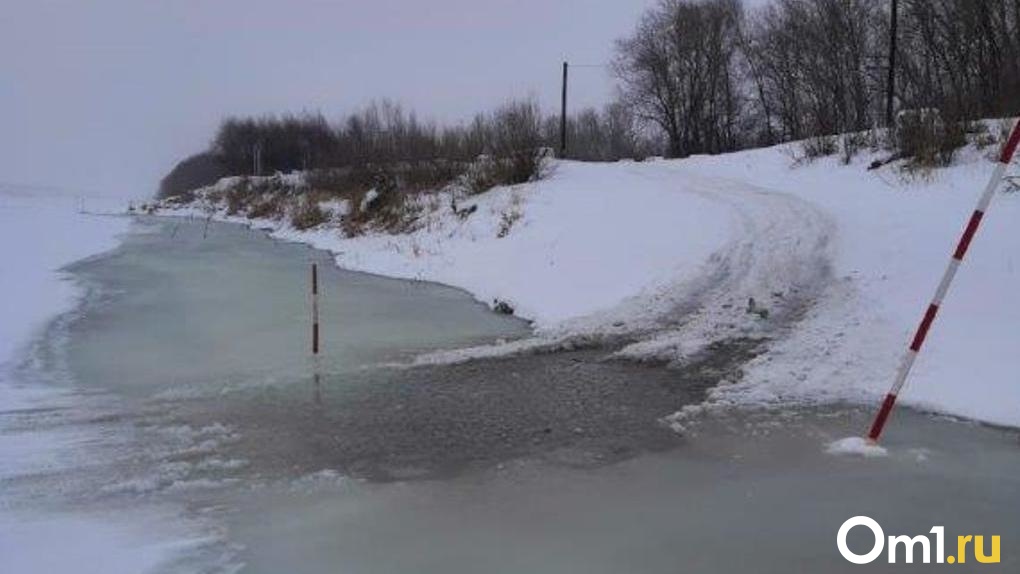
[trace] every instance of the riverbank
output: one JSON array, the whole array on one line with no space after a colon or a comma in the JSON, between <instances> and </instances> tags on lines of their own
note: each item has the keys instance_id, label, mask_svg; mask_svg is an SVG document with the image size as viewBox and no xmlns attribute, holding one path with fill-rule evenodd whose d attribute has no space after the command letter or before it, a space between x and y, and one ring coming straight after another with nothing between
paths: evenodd
<instances>
[{"instance_id":1,"label":"riverbank","mask_svg":"<svg viewBox=\"0 0 1020 574\"><path fill-rule=\"evenodd\" d=\"M914 532L938 522L935 510L954 516L950 533L978 527L1017 537L1008 511L1018 496L1016 434L903 410L891 423L885 458L833 457L824 446L864 425L870 412L841 404L827 408L733 409L687 421L681 433L659 422L669 412L702 403L708 391L748 361L739 348L710 348L705 362L670 368L613 359L611 346L402 369L387 368L407 342L365 333L383 353L329 349L317 381L314 363L305 362L307 264L327 255L238 226L196 221L140 220L118 249L71 266L68 270L99 293L70 319L60 341L78 392L75 407L40 421L36 412L20 415L27 432L53 429L75 437L103 436L79 459L3 482L5 494L27 511L47 499L47 509L101 521L81 542L83 560L103 553L134 566L164 572L318 572L357 566L385 572L521 571L672 571L679 560L697 558L704 572L729 572L750 554L724 550L716 533L726 530L726 547L748 549L765 569L812 563L833 571L850 566L831 551L831 532L848 512L867 511L898 531ZM479 321L503 321L510 331L486 332L488 338L523 334L518 321L493 314L459 291L417 282L397 281L323 266L324 342L336 341L341 328L358 333L356 314L362 311L397 336L413 331L422 351L469 341ZM48 523L38 528L30 516L15 522L10 544L37 543L19 564L46 564ZM274 346L298 357L288 376L269 368L282 360ZM774 529L776 508L812 509L793 514L782 531ZM460 318L441 328L413 324L423 317L433 326L451 313ZM791 549L789 539L803 540L813 551ZM238 301L235 281L245 285L246 299ZM1015 559L1007 553L1002 568L1014 568ZM394 300L431 303L404 306ZM331 365L331 354L347 358Z\"/></svg>"},{"instance_id":2,"label":"riverbank","mask_svg":"<svg viewBox=\"0 0 1020 574\"><path fill-rule=\"evenodd\" d=\"M223 206L201 201L163 214L196 214L268 228L274 237L307 243L331 251L340 266L393 276L437 281L465 288L484 303L505 302L536 325L538 338L519 344L426 355L417 363L448 363L476 357L624 342L617 356L642 361L683 364L714 342L743 338L769 339L768 351L747 365L740 380L725 381L710 393L707 407L850 403L872 405L886 392L900 356L975 199L990 173L989 150L970 146L960 151L952 167L910 173L897 161L869 171L880 152L862 152L845 165L836 156L802 161L797 143L772 148L684 160L610 164L556 163L547 180L460 199L455 213L444 194L422 203L428 206L408 233L346 236L335 219L311 230L296 231L285 221L226 216ZM1008 350L1020 343L1020 307L1012 304L1012 294L1020 285L1014 262L1020 239L1007 223L1019 208L1015 195L999 194L901 401L922 409L1011 426L1020 426L1020 395L1011 382L1020 360ZM332 206L335 217L342 218L343 206ZM963 384L977 373L977 385Z\"/></svg>"},{"instance_id":3,"label":"riverbank","mask_svg":"<svg viewBox=\"0 0 1020 574\"><path fill-rule=\"evenodd\" d=\"M530 332L524 321L489 311L461 291L427 283L401 281L320 265L321 354L314 362L309 355L308 266L326 255L296 244L270 241L260 232L230 224L145 219L117 250L70 267L77 279L108 295L90 302L67 328L66 364L79 388L114 392L130 401L136 425L190 429L181 441L155 449L156 457L142 476L113 477L107 488L159 493L192 481L285 480L326 469L351 477L385 481L406 477L449 476L524 456L542 456L565 449L596 465L674 446L681 438L658 421L664 414L701 401L720 374L734 370L753 353L754 341L713 349L702 364L675 371L610 359L613 348L509 357L450 366L390 367L431 350L526 337ZM238 464L207 473L210 456ZM146 431L147 440L158 440L162 433Z\"/></svg>"}]
</instances>

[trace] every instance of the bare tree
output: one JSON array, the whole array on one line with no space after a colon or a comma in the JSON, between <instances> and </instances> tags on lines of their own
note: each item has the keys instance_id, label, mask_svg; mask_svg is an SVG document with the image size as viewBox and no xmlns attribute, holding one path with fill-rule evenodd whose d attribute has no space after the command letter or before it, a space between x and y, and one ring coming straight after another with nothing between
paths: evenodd
<instances>
[{"instance_id":1,"label":"bare tree","mask_svg":"<svg viewBox=\"0 0 1020 574\"><path fill-rule=\"evenodd\" d=\"M618 42L614 69L622 84L623 100L635 109L639 118L662 129L669 141L669 154L674 157L695 153L715 153L734 149L740 144L735 129L741 113L741 94L735 57L742 13L738 0L666 0L645 15L632 35Z\"/></svg>"},{"instance_id":2,"label":"bare tree","mask_svg":"<svg viewBox=\"0 0 1020 574\"><path fill-rule=\"evenodd\" d=\"M902 33L899 57L903 78L900 95L906 106L914 108L938 108L946 118L965 119L1015 112L1020 100L1020 29L1020 2L1008 0L903 0L900 24Z\"/></svg>"},{"instance_id":3,"label":"bare tree","mask_svg":"<svg viewBox=\"0 0 1020 574\"><path fill-rule=\"evenodd\" d=\"M876 95L881 86L879 72L881 68L876 38L880 21L874 3L867 0L778 0L754 18L745 45L745 57L756 73L757 88L753 93L758 106L770 114L764 121L770 123L775 119L785 140L866 129L874 123Z\"/></svg>"}]
</instances>

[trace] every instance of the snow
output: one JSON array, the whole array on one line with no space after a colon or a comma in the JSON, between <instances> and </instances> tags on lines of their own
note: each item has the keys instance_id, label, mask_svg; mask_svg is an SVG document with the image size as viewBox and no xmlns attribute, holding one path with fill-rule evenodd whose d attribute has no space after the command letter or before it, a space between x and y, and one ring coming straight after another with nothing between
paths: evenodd
<instances>
[{"instance_id":1,"label":"snow","mask_svg":"<svg viewBox=\"0 0 1020 574\"><path fill-rule=\"evenodd\" d=\"M80 292L59 270L66 264L113 248L130 223L126 217L78 213L82 205L77 197L60 193L0 186L0 297L4 302L3 318L0 322L0 480L29 477L36 472L51 472L79 463L89 455L87 446L100 439L81 429L12 430L3 426L8 416L16 417L19 410L33 408L75 407L80 399L70 391L26 383L11 376L29 344L53 317L73 307ZM150 508L102 513L59 513L36 511L19 502L6 500L7 493L0 494L0 570L4 572L60 572L133 573L154 571L188 553L212 544L172 508ZM124 210L123 202L93 198L85 200L85 210Z\"/></svg>"},{"instance_id":2,"label":"snow","mask_svg":"<svg viewBox=\"0 0 1020 574\"><path fill-rule=\"evenodd\" d=\"M558 164L549 178L537 184L506 187L457 201L461 213L476 205L478 211L462 220L447 209L448 201L435 201L418 231L399 235L376 233L350 238L342 237L333 226L298 232L283 222L261 220L254 222L258 227L273 229L275 237L304 242L333 252L339 265L350 269L415 280L428 280L464 288L482 302L508 301L518 315L534 321L538 330L553 330L571 320L593 316L617 306L621 301L641 295L651 296L687 277L692 277L740 223L727 204L706 196L703 190L672 185L666 170L650 171L631 163L609 164L580 164L567 162ZM232 180L222 180L207 190L226 190ZM247 219L226 216L220 211L217 219L248 223ZM345 211L332 202L324 203L336 215ZM175 213L203 213L202 209L184 208Z\"/></svg>"},{"instance_id":3,"label":"snow","mask_svg":"<svg viewBox=\"0 0 1020 574\"><path fill-rule=\"evenodd\" d=\"M714 341L743 337L769 338L768 351L749 362L739 381L719 383L704 405L693 405L665 420L680 432L689 418L712 407L806 404L844 402L875 404L888 389L898 363L992 167L987 150L965 149L951 167L908 177L895 164L871 171L865 168L877 155L865 153L846 166L834 157L798 163L796 144L719 156L606 164L556 162L549 178L458 200L461 217L448 208L448 196L433 197L414 232L346 237L332 224L301 233L278 221L257 221L279 237L329 249L343 267L404 278L436 281L464 288L486 304L504 300L536 325L535 338L482 348L436 353L419 361L444 361L584 343L589 338L620 336L622 358L683 362ZM998 193L900 398L902 404L993 423L1020 427L1020 353L1020 306L1013 300L1020 287L1015 258L1020 252L1020 234L1009 224L1020 216L1020 194ZM75 197L0 189L0 293L7 302L0 328L0 416L25 408L74 404L72 393L23 384L8 374L28 344L55 315L72 307L79 292L59 271L62 265L113 248L128 219L81 213ZM0 571L61 571L144 572L162 567L184 553L219 543L199 534L172 509L143 508L129 513L34 514L20 508L0 515ZM91 438L63 431L11 432L0 428L0 481L71 462ZM217 489L231 482L186 478L188 467L160 467L148 479L109 486L110 490L142 493L164 487L174 490ZM168 428L195 453L208 453L235 435L228 426ZM833 455L884 456L887 451L856 436L828 443L825 451ZM341 473L327 469L296 481L296 488L349 484ZM210 456L196 464L209 469L241 468L248 461ZM348 212L349 205L335 200L326 205L335 218ZM288 185L302 185L301 173L279 177ZM213 188L226 189L232 183L224 179Z\"/></svg>"},{"instance_id":4,"label":"snow","mask_svg":"<svg viewBox=\"0 0 1020 574\"><path fill-rule=\"evenodd\" d=\"M835 401L876 402L889 389L895 369L927 305L994 166L989 158L996 150L963 149L953 166L910 178L893 166L873 171L865 169L874 157L867 154L844 166L835 156L793 167L791 145L722 156L693 158L678 164L684 174L749 181L808 200L834 218L839 230L833 270L836 279L806 319L768 354L753 362L746 378L738 385L717 390L716 399L743 402ZM998 192L899 398L903 404L1003 425L1020 426L1020 390L1015 375L1020 369L1020 328L1020 307L1014 302L1020 283L1015 263L1020 250L1020 235L1010 223L1020 217L1020 196Z\"/></svg>"},{"instance_id":5,"label":"snow","mask_svg":"<svg viewBox=\"0 0 1020 574\"><path fill-rule=\"evenodd\" d=\"M360 207L360 211L365 211L378 199L379 195L378 191L373 188L368 191L365 195L361 202Z\"/></svg>"},{"instance_id":6,"label":"snow","mask_svg":"<svg viewBox=\"0 0 1020 574\"><path fill-rule=\"evenodd\" d=\"M460 211L477 204L478 212L462 221L447 212L429 219L423 229L401 236L374 234L342 240L333 233L307 235L282 231L280 237L309 240L316 246L335 250L337 262L343 267L404 278L429 280L465 288L487 304L498 298L511 304L518 315L534 320L538 329L551 328L565 321L607 310L630 296L660 288L690 274L724 241L733 223L728 212L717 203L638 170L621 169L619 165L583 165L561 163L553 175L540 185L501 189L458 203Z\"/></svg>"},{"instance_id":7,"label":"snow","mask_svg":"<svg viewBox=\"0 0 1020 574\"><path fill-rule=\"evenodd\" d=\"M848 437L843 439L837 440L827 445L826 450L827 454L840 455L847 455L858 456L869 458L884 457L888 455L888 451L885 448L866 439L861 437Z\"/></svg>"},{"instance_id":8,"label":"snow","mask_svg":"<svg viewBox=\"0 0 1020 574\"><path fill-rule=\"evenodd\" d=\"M418 358L419 363L444 362L553 348L565 348L595 340L626 340L619 357L682 363L714 341L738 338L767 338L768 352L751 361L739 382L719 384L708 399L718 405L776 405L845 402L874 404L887 392L898 362L983 186L991 174L993 149L965 148L951 167L908 176L899 163L868 171L869 163L883 154L865 151L846 166L836 157L800 162L798 143L724 155L608 164L554 162L552 176L537 183L501 188L457 201L461 215L476 206L474 214L457 216L442 195L423 200L424 213L416 230L402 234L371 233L344 238L334 223L299 233L283 222L258 221L276 236L332 251L342 267L403 278L434 281L462 287L487 304L505 301L536 326L536 338L480 348L436 353ZM900 399L915 407L1006 425L1020 426L1020 391L1014 382L1020 359L1014 351L1020 344L1020 307L1012 300L1020 285L1014 260L1020 237L1007 223L1018 215L1020 195L998 194Z\"/></svg>"},{"instance_id":9,"label":"snow","mask_svg":"<svg viewBox=\"0 0 1020 574\"><path fill-rule=\"evenodd\" d=\"M76 291L73 285L63 279L58 271L63 265L116 246L116 236L126 230L128 221L124 218L78 214L77 198L55 195L40 197L16 193L12 190L0 190L0 260L2 268L0 275L0 290L5 300L4 319L0 324L0 365L11 360L18 348L51 317L69 308L75 301Z\"/></svg>"}]
</instances>

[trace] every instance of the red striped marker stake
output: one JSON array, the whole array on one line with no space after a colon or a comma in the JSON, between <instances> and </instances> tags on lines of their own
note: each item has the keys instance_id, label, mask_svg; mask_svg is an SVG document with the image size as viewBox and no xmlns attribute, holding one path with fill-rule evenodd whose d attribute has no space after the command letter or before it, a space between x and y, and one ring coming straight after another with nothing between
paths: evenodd
<instances>
[{"instance_id":1,"label":"red striped marker stake","mask_svg":"<svg viewBox=\"0 0 1020 574\"><path fill-rule=\"evenodd\" d=\"M995 169L966 227L947 268L937 288L933 299L926 311L908 349L903 357L891 389L882 403L868 434L869 441L877 442L896 401L897 397L905 383L912 367L962 261L975 235L996 191L1001 184L1007 167L1011 161L1020 141L1020 120L1014 126L1002 150Z\"/></svg>"},{"instance_id":2,"label":"red striped marker stake","mask_svg":"<svg viewBox=\"0 0 1020 574\"><path fill-rule=\"evenodd\" d=\"M312 351L313 355L318 355L319 351L319 323L318 288L318 283L317 264L313 263L311 271L312 305Z\"/></svg>"},{"instance_id":3,"label":"red striped marker stake","mask_svg":"<svg viewBox=\"0 0 1020 574\"><path fill-rule=\"evenodd\" d=\"M312 343L313 365L314 398L315 404L322 405L322 400L321 383L319 357L319 313L317 264L312 262L311 275L312 317Z\"/></svg>"}]
</instances>

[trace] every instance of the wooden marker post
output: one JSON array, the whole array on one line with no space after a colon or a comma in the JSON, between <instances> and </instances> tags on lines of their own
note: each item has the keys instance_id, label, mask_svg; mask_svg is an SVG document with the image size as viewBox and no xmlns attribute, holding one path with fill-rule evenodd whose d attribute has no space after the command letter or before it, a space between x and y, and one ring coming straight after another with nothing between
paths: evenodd
<instances>
[{"instance_id":1,"label":"wooden marker post","mask_svg":"<svg viewBox=\"0 0 1020 574\"><path fill-rule=\"evenodd\" d=\"M312 291L312 351L313 355L318 355L319 351L319 319L318 296L318 283L317 264L312 263L311 279L312 283L311 287Z\"/></svg>"},{"instance_id":2,"label":"wooden marker post","mask_svg":"<svg viewBox=\"0 0 1020 574\"><path fill-rule=\"evenodd\" d=\"M311 271L312 320L312 359L314 394L314 402L318 405L322 405L322 395L320 371L319 356L319 316L318 293L318 281L317 264L312 262Z\"/></svg>"}]
</instances>

